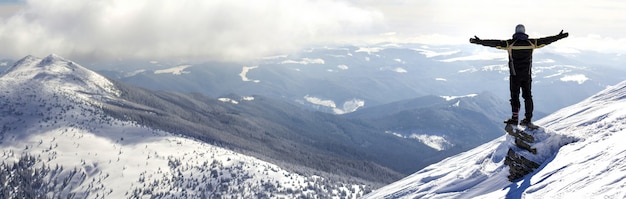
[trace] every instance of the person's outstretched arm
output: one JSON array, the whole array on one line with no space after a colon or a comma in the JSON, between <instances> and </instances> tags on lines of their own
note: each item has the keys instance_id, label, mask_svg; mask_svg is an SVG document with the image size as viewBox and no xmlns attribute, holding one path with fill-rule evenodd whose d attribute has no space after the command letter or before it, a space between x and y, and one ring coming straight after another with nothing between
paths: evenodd
<instances>
[{"instance_id":1,"label":"person's outstretched arm","mask_svg":"<svg viewBox=\"0 0 626 199\"><path fill-rule=\"evenodd\" d=\"M499 49L503 49L507 47L507 45L508 45L506 40L483 40L475 36L474 38L470 38L470 43L477 44L490 47L494 47Z\"/></svg>"},{"instance_id":2,"label":"person's outstretched arm","mask_svg":"<svg viewBox=\"0 0 626 199\"><path fill-rule=\"evenodd\" d=\"M568 37L569 34L566 32L565 34L562 29L561 32L558 34L553 36L545 37L537 39L531 39L532 42L534 42L534 45L537 47L535 48L540 48L559 40L564 38Z\"/></svg>"}]
</instances>

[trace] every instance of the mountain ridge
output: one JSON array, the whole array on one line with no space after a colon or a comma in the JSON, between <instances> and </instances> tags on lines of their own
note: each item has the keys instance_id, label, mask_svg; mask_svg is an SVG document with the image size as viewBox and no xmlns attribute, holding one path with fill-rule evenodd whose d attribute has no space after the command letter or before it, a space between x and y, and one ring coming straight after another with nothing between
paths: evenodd
<instances>
[{"instance_id":1,"label":"mountain ridge","mask_svg":"<svg viewBox=\"0 0 626 199\"><path fill-rule=\"evenodd\" d=\"M379 106L367 107L345 115L345 117L364 120L373 127L403 138L418 140L438 150L448 150L460 153L484 143L485 140L491 140L501 135L501 121L508 115L509 104L488 92L477 94L472 94L464 96L437 96L431 95L408 100L404 100Z\"/></svg>"},{"instance_id":2,"label":"mountain ridge","mask_svg":"<svg viewBox=\"0 0 626 199\"><path fill-rule=\"evenodd\" d=\"M217 62L197 63L177 63L159 62L159 64L118 62L120 70L107 64L106 68L96 64L91 65L110 77L128 83L150 89L186 92L196 92L215 97L233 93L244 96L259 95L291 102L305 108L332 113L347 113L354 109L336 111L344 103L356 100L360 103L360 109L429 95L442 96L458 96L489 91L499 98L508 100L508 68L506 64L506 52L495 49L476 51L474 45L463 45L432 46L420 44L407 44L388 43L363 46L335 46L306 49L295 54L271 57L251 63L221 63ZM577 102L602 90L607 86L619 83L625 71L620 68L620 62L604 62L608 58L617 59L620 55L603 55L583 53L565 55L548 51L543 51L535 53L533 69L533 93L537 111L548 113ZM192 64L182 75L172 75L154 74L158 70L170 68L183 64ZM322 100L326 103L320 106L314 99ZM240 75L245 72L245 79Z\"/></svg>"}]
</instances>

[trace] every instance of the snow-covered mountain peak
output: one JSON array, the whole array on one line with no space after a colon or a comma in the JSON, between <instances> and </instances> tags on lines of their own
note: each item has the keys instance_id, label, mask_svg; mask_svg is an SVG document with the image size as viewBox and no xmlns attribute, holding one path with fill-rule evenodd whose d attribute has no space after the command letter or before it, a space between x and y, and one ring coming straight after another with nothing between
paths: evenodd
<instances>
[{"instance_id":1,"label":"snow-covered mountain peak","mask_svg":"<svg viewBox=\"0 0 626 199\"><path fill-rule=\"evenodd\" d=\"M56 54L51 54L41 60L42 65L44 65L55 62L68 62L70 61Z\"/></svg>"},{"instance_id":2,"label":"snow-covered mountain peak","mask_svg":"<svg viewBox=\"0 0 626 199\"><path fill-rule=\"evenodd\" d=\"M66 59L55 54L52 54L42 59L31 55L29 55L23 58L18 61L3 74L5 76L19 77L20 76L26 76L30 75L27 72L33 72L49 70L51 69L51 66L58 66L63 65L57 63L68 63L72 62ZM34 73L29 73L32 74Z\"/></svg>"},{"instance_id":3,"label":"snow-covered mountain peak","mask_svg":"<svg viewBox=\"0 0 626 199\"><path fill-rule=\"evenodd\" d=\"M16 62L5 71L4 72L0 74L0 76L6 76L6 74L11 73L19 68L26 66L32 66L39 62L40 61L39 58L35 57L31 55L29 55L21 59Z\"/></svg>"},{"instance_id":4,"label":"snow-covered mountain peak","mask_svg":"<svg viewBox=\"0 0 626 199\"><path fill-rule=\"evenodd\" d=\"M7 79L6 83L26 88L38 87L31 84L39 84L43 86L43 90L52 91L58 91L70 95L83 94L88 93L92 95L88 96L78 96L81 97L106 96L120 96L120 91L116 89L113 83L106 78L82 66L55 54L52 54L44 58L40 58L29 55L18 61L1 76L3 79Z\"/></svg>"}]
</instances>

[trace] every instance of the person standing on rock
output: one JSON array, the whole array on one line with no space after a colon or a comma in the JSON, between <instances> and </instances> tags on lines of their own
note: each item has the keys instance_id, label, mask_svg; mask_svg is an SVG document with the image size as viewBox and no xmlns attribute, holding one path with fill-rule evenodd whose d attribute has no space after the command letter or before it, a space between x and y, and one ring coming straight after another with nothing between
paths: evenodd
<instances>
[{"instance_id":1,"label":"person standing on rock","mask_svg":"<svg viewBox=\"0 0 626 199\"><path fill-rule=\"evenodd\" d=\"M510 124L517 125L519 112L521 105L519 98L520 88L524 99L525 111L525 118L518 124L532 128L539 128L531 122L533 114L533 102L531 90L532 74L532 58L533 50L539 48L543 47L558 40L568 37L568 33L564 33L562 29L558 35L535 39L530 38L525 32L525 26L520 24L515 27L515 32L510 40L483 40L475 36L470 39L470 43L484 45L482 46L494 47L498 49L507 50L509 57L508 66L509 64L510 77L509 77L512 113L512 117L504 122Z\"/></svg>"}]
</instances>

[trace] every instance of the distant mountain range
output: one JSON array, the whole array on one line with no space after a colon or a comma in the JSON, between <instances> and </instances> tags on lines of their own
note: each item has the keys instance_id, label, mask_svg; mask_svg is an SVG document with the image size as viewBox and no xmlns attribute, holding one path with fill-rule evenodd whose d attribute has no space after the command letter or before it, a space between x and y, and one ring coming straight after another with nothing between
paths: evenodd
<instances>
[{"instance_id":1,"label":"distant mountain range","mask_svg":"<svg viewBox=\"0 0 626 199\"><path fill-rule=\"evenodd\" d=\"M233 94L244 96L259 95L287 101L304 107L331 113L340 114L349 113L364 107L371 107L398 101L431 95L440 96L461 96L486 92L492 92L496 97L509 100L507 55L505 51L479 47L472 45L432 46L413 44L382 44L362 47L353 46L312 48L293 55L284 55L271 57L250 63L217 63L213 62L196 64L183 62L121 62L101 64L93 63L90 67L109 77L134 85L156 90L164 90L182 92L197 92L213 97L218 97ZM626 64L626 57L615 54L601 54L590 51L571 53L560 53L548 47L535 51L533 69L534 75L533 88L537 112L547 114L577 102L611 85L618 83L626 72L621 66Z\"/></svg>"},{"instance_id":2,"label":"distant mountain range","mask_svg":"<svg viewBox=\"0 0 626 199\"><path fill-rule=\"evenodd\" d=\"M346 115L349 118L358 118L363 120L379 129L383 129L387 131L410 137L422 135L433 136L444 136L451 146L465 146L460 148L466 149L484 143L483 139L489 140L501 135L501 131L502 127L500 119L508 114L507 108L509 104L488 92L479 94L464 96L429 96L387 104L370 108L366 108Z\"/></svg>"}]
</instances>

